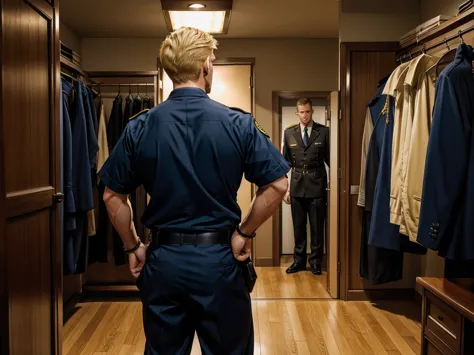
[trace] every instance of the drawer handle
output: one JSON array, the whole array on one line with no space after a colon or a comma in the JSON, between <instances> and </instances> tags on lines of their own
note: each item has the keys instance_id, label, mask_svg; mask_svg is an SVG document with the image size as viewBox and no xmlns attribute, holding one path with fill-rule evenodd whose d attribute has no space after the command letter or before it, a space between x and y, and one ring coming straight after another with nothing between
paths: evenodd
<instances>
[{"instance_id":1,"label":"drawer handle","mask_svg":"<svg viewBox=\"0 0 474 355\"><path fill-rule=\"evenodd\" d=\"M439 315L438 314L438 318L442 323L444 321L444 317L443 317Z\"/></svg>"}]
</instances>

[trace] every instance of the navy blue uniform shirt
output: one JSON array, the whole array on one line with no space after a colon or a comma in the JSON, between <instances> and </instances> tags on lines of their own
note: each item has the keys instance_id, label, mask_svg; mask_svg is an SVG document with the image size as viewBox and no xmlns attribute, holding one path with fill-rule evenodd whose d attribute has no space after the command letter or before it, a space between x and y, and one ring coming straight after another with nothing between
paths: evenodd
<instances>
[{"instance_id":1,"label":"navy blue uniform shirt","mask_svg":"<svg viewBox=\"0 0 474 355\"><path fill-rule=\"evenodd\" d=\"M204 91L198 88L181 88L173 90L165 102L129 121L120 139L99 173L100 179L112 190L121 194L129 194L142 184L151 198L141 221L149 228L176 229L187 231L205 231L231 228L241 220L241 212L237 202L237 193L243 177L260 187L273 182L287 173L290 169L287 162L265 134L258 127L252 116L237 109L232 109L210 99Z\"/></svg>"}]
</instances>

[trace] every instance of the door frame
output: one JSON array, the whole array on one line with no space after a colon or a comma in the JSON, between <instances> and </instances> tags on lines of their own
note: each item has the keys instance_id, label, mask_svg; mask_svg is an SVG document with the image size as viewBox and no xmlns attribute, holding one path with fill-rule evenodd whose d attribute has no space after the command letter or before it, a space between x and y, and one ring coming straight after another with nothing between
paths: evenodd
<instances>
[{"instance_id":1,"label":"door frame","mask_svg":"<svg viewBox=\"0 0 474 355\"><path fill-rule=\"evenodd\" d=\"M282 100L292 100L305 97L328 100L326 115L326 121L331 122L331 91L273 91L272 96L272 104L273 126L272 134L273 138L273 142L279 151L281 151L282 122L282 116L280 106ZM282 236L282 209L278 208L277 212L273 215L272 256L272 265L278 268L281 264ZM327 265L328 271L327 273L328 289L330 289L330 272L337 272L337 270L331 270L331 257L329 240L331 233L329 219L330 199L328 196L328 214L326 219L327 251ZM339 259L339 253L336 251L337 258ZM330 167L330 169L336 169L339 167Z\"/></svg>"}]
</instances>

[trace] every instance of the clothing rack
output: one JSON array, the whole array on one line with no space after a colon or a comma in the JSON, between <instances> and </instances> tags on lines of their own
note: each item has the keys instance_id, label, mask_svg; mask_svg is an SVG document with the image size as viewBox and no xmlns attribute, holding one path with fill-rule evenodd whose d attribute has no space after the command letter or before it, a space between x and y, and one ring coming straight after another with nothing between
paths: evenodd
<instances>
[{"instance_id":1,"label":"clothing rack","mask_svg":"<svg viewBox=\"0 0 474 355\"><path fill-rule=\"evenodd\" d=\"M83 291L89 294L113 293L115 295L120 292L127 294L131 292L133 293L138 291L135 285L135 281L128 268L128 264L116 266L113 254L113 246L111 242L109 231L108 236L107 248L108 262L90 264L84 276ZM91 86L98 90L104 100L108 100L105 114L107 117L111 114L107 109L111 104L112 99L116 98L116 91L113 96L109 94L116 88L123 87L122 94L124 96L129 94L128 87L136 92L138 87L148 87L148 94L156 105L159 103L159 73L156 71L129 71L123 72L118 71L114 72L88 72L89 76L93 81ZM101 87L109 89L101 91ZM144 90L140 94L145 94L145 88ZM147 237L140 235L141 238Z\"/></svg>"},{"instance_id":2,"label":"clothing rack","mask_svg":"<svg viewBox=\"0 0 474 355\"><path fill-rule=\"evenodd\" d=\"M407 58L411 58L422 53L426 53L433 54L439 51L440 47L444 45L446 49L455 49L462 43L469 45L474 46L474 9L472 9L447 21L441 25L421 36L417 39L400 47L400 49L397 53L397 61L403 61ZM464 270L472 270L472 263L458 263L454 262L445 268L445 273L444 277L462 288L469 290L474 290L474 278L471 277L457 278L452 277L457 274L459 269Z\"/></svg>"},{"instance_id":3,"label":"clothing rack","mask_svg":"<svg viewBox=\"0 0 474 355\"><path fill-rule=\"evenodd\" d=\"M126 87L131 86L135 87L138 86L149 86L151 87L155 84L151 83L132 83L134 84L127 83L123 83L111 84L95 83L95 82L91 85L95 86L104 87L111 87L122 86Z\"/></svg>"},{"instance_id":4,"label":"clothing rack","mask_svg":"<svg viewBox=\"0 0 474 355\"><path fill-rule=\"evenodd\" d=\"M463 36L474 31L474 8L456 16L437 27L425 33L418 38L411 41L401 46L397 54L397 61L400 62L408 58L411 58L422 53L425 53L444 45L451 48L460 44L459 40L467 42L471 42L470 40L466 40Z\"/></svg>"},{"instance_id":5,"label":"clothing rack","mask_svg":"<svg viewBox=\"0 0 474 355\"><path fill-rule=\"evenodd\" d=\"M459 30L457 34L447 37L440 41L427 47L425 43L421 42L417 42L419 46L420 45L423 45L423 48L421 50L417 50L413 52L409 52L400 56L397 58L397 62L401 62L404 60L420 54L433 49L442 45L447 45L449 48L449 42L456 39L457 38L461 39L462 42L464 42L463 35L468 33L474 30L474 25L464 30Z\"/></svg>"}]
</instances>

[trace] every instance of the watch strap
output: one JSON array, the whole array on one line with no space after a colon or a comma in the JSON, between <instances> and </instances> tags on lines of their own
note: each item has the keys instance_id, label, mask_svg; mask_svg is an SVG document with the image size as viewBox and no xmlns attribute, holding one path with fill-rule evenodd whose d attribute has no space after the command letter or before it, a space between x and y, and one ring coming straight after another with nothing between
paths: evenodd
<instances>
[{"instance_id":1,"label":"watch strap","mask_svg":"<svg viewBox=\"0 0 474 355\"><path fill-rule=\"evenodd\" d=\"M250 239L255 238L256 234L256 232L252 233L254 234L249 235L242 232L239 225L237 225L236 229L239 235L240 235L245 238Z\"/></svg>"}]
</instances>

